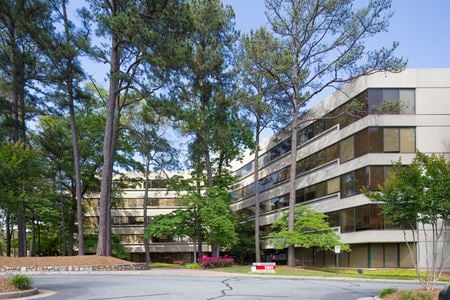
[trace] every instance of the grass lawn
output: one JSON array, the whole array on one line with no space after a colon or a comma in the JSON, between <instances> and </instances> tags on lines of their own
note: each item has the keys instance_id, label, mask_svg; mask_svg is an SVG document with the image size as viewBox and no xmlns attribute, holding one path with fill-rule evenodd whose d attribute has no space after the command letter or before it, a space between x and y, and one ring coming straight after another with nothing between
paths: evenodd
<instances>
[{"instance_id":1,"label":"grass lawn","mask_svg":"<svg viewBox=\"0 0 450 300\"><path fill-rule=\"evenodd\" d=\"M332 268L310 269L296 268L292 268L285 266L277 266L276 273L256 273L263 275L279 275L302 276L338 277L366 278L369 279L397 279L416 280L416 274L415 270L407 269L381 269L363 270L363 274L359 274L356 269L345 268L345 269L340 268L338 273L336 273L336 269ZM236 266L212 269L213 271L217 271L235 273L243 273L247 274L250 270L250 266ZM440 277L442 281L450 281L450 275L444 275ZM424 273L420 274L424 276Z\"/></svg>"},{"instance_id":2,"label":"grass lawn","mask_svg":"<svg viewBox=\"0 0 450 300\"><path fill-rule=\"evenodd\" d=\"M152 268L180 268L183 266L180 264L172 263L154 262L153 262L148 265Z\"/></svg>"}]
</instances>

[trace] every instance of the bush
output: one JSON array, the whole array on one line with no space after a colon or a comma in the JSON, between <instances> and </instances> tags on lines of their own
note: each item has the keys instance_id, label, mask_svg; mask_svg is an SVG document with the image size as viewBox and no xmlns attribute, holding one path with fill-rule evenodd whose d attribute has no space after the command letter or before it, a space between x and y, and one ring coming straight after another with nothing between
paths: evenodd
<instances>
[{"instance_id":1,"label":"bush","mask_svg":"<svg viewBox=\"0 0 450 300\"><path fill-rule=\"evenodd\" d=\"M221 258L222 257L213 257L203 256L203 257L199 259L199 264L202 268L206 269L210 268L214 268L230 266L234 263L234 258L226 256Z\"/></svg>"},{"instance_id":2,"label":"bush","mask_svg":"<svg viewBox=\"0 0 450 300\"><path fill-rule=\"evenodd\" d=\"M432 296L430 292L426 291L418 291L406 290L400 292L400 300L431 300L432 298Z\"/></svg>"},{"instance_id":3,"label":"bush","mask_svg":"<svg viewBox=\"0 0 450 300\"><path fill-rule=\"evenodd\" d=\"M386 288L384 289L380 292L379 297L382 298L386 296L394 293L398 291L396 288Z\"/></svg>"},{"instance_id":4,"label":"bush","mask_svg":"<svg viewBox=\"0 0 450 300\"><path fill-rule=\"evenodd\" d=\"M199 264L197 263L187 263L183 265L185 267L183 268L190 269L197 269L199 268Z\"/></svg>"},{"instance_id":5,"label":"bush","mask_svg":"<svg viewBox=\"0 0 450 300\"><path fill-rule=\"evenodd\" d=\"M29 276L17 274L18 275L15 275L9 279L10 284L14 286L16 288L20 290L23 290L30 289L32 285L32 280Z\"/></svg>"}]
</instances>

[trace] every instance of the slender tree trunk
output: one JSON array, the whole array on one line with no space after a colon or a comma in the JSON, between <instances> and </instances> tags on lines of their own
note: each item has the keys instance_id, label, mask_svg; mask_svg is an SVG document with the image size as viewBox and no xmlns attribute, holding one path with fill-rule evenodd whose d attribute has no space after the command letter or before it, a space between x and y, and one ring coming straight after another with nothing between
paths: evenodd
<instances>
[{"instance_id":1,"label":"slender tree trunk","mask_svg":"<svg viewBox=\"0 0 450 300\"><path fill-rule=\"evenodd\" d=\"M29 255L32 257L36 256L35 255L35 248L36 244L35 235L35 219L33 215L31 226L32 225L31 237L30 246L30 251Z\"/></svg>"},{"instance_id":2,"label":"slender tree trunk","mask_svg":"<svg viewBox=\"0 0 450 300\"><path fill-rule=\"evenodd\" d=\"M77 207L77 202L74 189L75 189L74 182L72 182L72 193L71 206L70 210L71 212L69 216L68 225L68 236L67 245L66 244L67 251L66 252L68 256L73 256L75 230L75 226L76 218L75 214Z\"/></svg>"},{"instance_id":3,"label":"slender tree trunk","mask_svg":"<svg viewBox=\"0 0 450 300\"><path fill-rule=\"evenodd\" d=\"M111 252L110 237L110 210L112 183L113 161L113 157L114 121L116 110L116 104L119 87L119 79L116 77L119 70L119 45L118 38L115 34L111 34L111 51L110 74L110 82L107 109L104 140L103 151L103 161L99 207L99 230L97 250L97 255L104 256L110 255ZM113 0L112 5L112 16L116 16L116 10L115 3Z\"/></svg>"},{"instance_id":4,"label":"slender tree trunk","mask_svg":"<svg viewBox=\"0 0 450 300\"><path fill-rule=\"evenodd\" d=\"M290 196L289 200L288 221L288 231L294 231L295 215L296 193L295 181L296 177L297 146L297 129L298 113L298 109L297 105L293 105L292 113L291 134L291 153L290 176L289 180ZM296 263L295 254L295 245L288 245L288 266L295 267Z\"/></svg>"},{"instance_id":5,"label":"slender tree trunk","mask_svg":"<svg viewBox=\"0 0 450 300\"><path fill-rule=\"evenodd\" d=\"M17 209L17 215L18 235L18 256L21 257L25 257L26 255L27 250L26 243L26 227L23 213L24 209L23 204L19 202Z\"/></svg>"},{"instance_id":6,"label":"slender tree trunk","mask_svg":"<svg viewBox=\"0 0 450 300\"><path fill-rule=\"evenodd\" d=\"M145 180L144 201L143 205L144 223L144 231L146 227L147 229L148 223L147 209L148 205L148 198L149 178L149 174L150 170L149 169L150 165L150 161L147 157L146 159L145 176ZM144 235L144 240L145 256L145 260L147 263L151 262L149 246L149 239Z\"/></svg>"},{"instance_id":7,"label":"slender tree trunk","mask_svg":"<svg viewBox=\"0 0 450 300\"><path fill-rule=\"evenodd\" d=\"M12 237L10 225L11 225L10 218L10 213L9 209L6 209L5 213L5 217L6 235L6 256L10 257L11 255L11 241Z\"/></svg>"},{"instance_id":8,"label":"slender tree trunk","mask_svg":"<svg viewBox=\"0 0 450 300\"><path fill-rule=\"evenodd\" d=\"M260 198L259 183L258 185L259 179L259 150L260 128L260 121L258 117L256 119L255 142L254 165L254 173L255 195L255 258L256 262L261 262L260 249Z\"/></svg>"}]
</instances>

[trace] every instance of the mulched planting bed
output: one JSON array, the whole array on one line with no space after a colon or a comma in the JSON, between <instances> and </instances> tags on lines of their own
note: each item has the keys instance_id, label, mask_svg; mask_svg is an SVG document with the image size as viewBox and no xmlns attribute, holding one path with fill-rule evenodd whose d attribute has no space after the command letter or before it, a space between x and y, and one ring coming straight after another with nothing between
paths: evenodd
<instances>
[{"instance_id":1,"label":"mulched planting bed","mask_svg":"<svg viewBox=\"0 0 450 300\"><path fill-rule=\"evenodd\" d=\"M17 289L8 282L10 281L6 278L0 278L0 293L6 293L20 291Z\"/></svg>"},{"instance_id":2,"label":"mulched planting bed","mask_svg":"<svg viewBox=\"0 0 450 300\"><path fill-rule=\"evenodd\" d=\"M130 262L112 257L91 255L84 256L74 256L40 257L0 257L0 267L18 267L35 266L39 267L44 266L74 266L97 265L116 265L135 264Z\"/></svg>"}]
</instances>

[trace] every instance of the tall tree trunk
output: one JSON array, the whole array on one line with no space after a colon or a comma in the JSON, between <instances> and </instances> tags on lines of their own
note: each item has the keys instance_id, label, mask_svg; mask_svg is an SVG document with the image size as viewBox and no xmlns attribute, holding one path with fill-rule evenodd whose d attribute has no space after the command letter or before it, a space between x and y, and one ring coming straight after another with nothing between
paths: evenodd
<instances>
[{"instance_id":1,"label":"tall tree trunk","mask_svg":"<svg viewBox=\"0 0 450 300\"><path fill-rule=\"evenodd\" d=\"M107 109L104 140L103 151L103 161L99 207L99 230L97 250L97 255L104 256L108 256L111 252L110 237L110 210L112 183L113 161L113 156L114 122L115 114L119 114L116 110L116 104L119 87L119 79L116 77L119 70L119 44L117 35L113 34L111 36L111 51L110 74L110 82ZM116 8L114 0L112 3L112 16L116 16Z\"/></svg>"},{"instance_id":2,"label":"tall tree trunk","mask_svg":"<svg viewBox=\"0 0 450 300\"><path fill-rule=\"evenodd\" d=\"M12 114L14 125L14 132L12 136L12 142L20 142L25 144L25 87L24 66L24 62L17 44L16 24L12 17L8 17L7 24L8 30L10 34L9 47L10 72L12 88L12 93L11 97L13 110ZM23 214L24 207L23 206L22 199L18 199L17 210L18 240L19 256L26 256L26 226ZM21 8L18 3L16 7L17 12L20 13Z\"/></svg>"},{"instance_id":3,"label":"tall tree trunk","mask_svg":"<svg viewBox=\"0 0 450 300\"><path fill-rule=\"evenodd\" d=\"M18 238L18 256L21 257L25 257L26 255L27 250L26 243L26 227L24 217L24 208L22 203L19 203L17 208L17 212Z\"/></svg>"},{"instance_id":4,"label":"tall tree trunk","mask_svg":"<svg viewBox=\"0 0 450 300\"><path fill-rule=\"evenodd\" d=\"M295 215L296 193L295 181L296 177L297 145L297 131L298 111L298 107L294 103L292 111L291 136L291 154L290 175L289 182L290 196L289 200L288 221L288 231L294 231ZM296 263L295 254L295 245L288 245L288 266L295 267Z\"/></svg>"},{"instance_id":5,"label":"tall tree trunk","mask_svg":"<svg viewBox=\"0 0 450 300\"><path fill-rule=\"evenodd\" d=\"M149 172L150 162L149 158L146 158L145 176L145 180L144 201L143 205L144 223L144 231L146 227L147 229L148 223L147 209L148 205L148 198L149 178ZM149 239L147 239L144 233L144 240L145 256L145 260L148 264L151 262L149 246Z\"/></svg>"},{"instance_id":6,"label":"tall tree trunk","mask_svg":"<svg viewBox=\"0 0 450 300\"><path fill-rule=\"evenodd\" d=\"M197 237L197 250L198 252L197 259L201 259L203 256L203 246L202 248L203 241L200 218L199 214L199 210L197 205L194 206L195 218L195 222ZM201 190L200 183L197 179L196 186L197 184L197 192L200 198L201 196Z\"/></svg>"},{"instance_id":7,"label":"tall tree trunk","mask_svg":"<svg viewBox=\"0 0 450 300\"><path fill-rule=\"evenodd\" d=\"M67 91L69 99L69 106L70 122L72 141L75 178L75 182L76 210L78 226L78 255L84 255L84 240L83 221L82 198L81 189L82 191L81 173L79 153L78 136L75 117L74 100L73 80L72 75L73 69L72 60L69 60L67 64L67 72L68 76L66 84L67 86ZM70 35L66 6L66 1L62 0L62 4L64 24L66 38L66 42L69 43L70 41L69 37Z\"/></svg>"},{"instance_id":8,"label":"tall tree trunk","mask_svg":"<svg viewBox=\"0 0 450 300\"><path fill-rule=\"evenodd\" d=\"M260 120L257 116L256 120L255 141L254 165L254 173L255 195L255 258L256 262L261 262L260 251L260 200L259 183L258 185L259 177L259 160L258 162L259 154L259 150L260 128Z\"/></svg>"},{"instance_id":9,"label":"tall tree trunk","mask_svg":"<svg viewBox=\"0 0 450 300\"><path fill-rule=\"evenodd\" d=\"M11 230L11 224L10 220L11 218L9 209L6 209L5 213L5 217L6 235L6 256L10 257L11 255L11 241L12 237Z\"/></svg>"},{"instance_id":10,"label":"tall tree trunk","mask_svg":"<svg viewBox=\"0 0 450 300\"><path fill-rule=\"evenodd\" d=\"M35 255L36 244L35 233L35 219L33 215L31 222L32 222L31 225L32 225L30 247L29 253L31 257L34 257Z\"/></svg>"},{"instance_id":11,"label":"tall tree trunk","mask_svg":"<svg viewBox=\"0 0 450 300\"><path fill-rule=\"evenodd\" d=\"M72 192L71 205L68 223L68 230L67 251L67 255L69 256L73 256L74 243L75 227L76 218L75 214L77 207L77 202L74 189L75 189L75 184L76 183L72 182Z\"/></svg>"}]
</instances>

